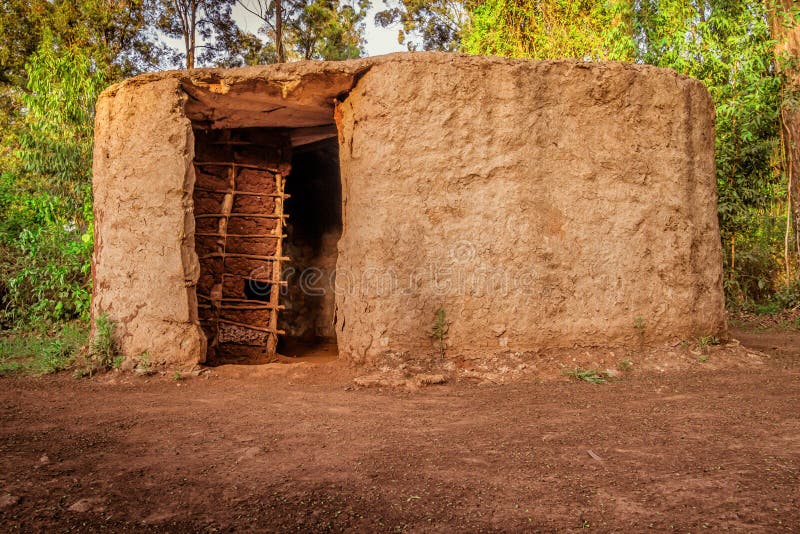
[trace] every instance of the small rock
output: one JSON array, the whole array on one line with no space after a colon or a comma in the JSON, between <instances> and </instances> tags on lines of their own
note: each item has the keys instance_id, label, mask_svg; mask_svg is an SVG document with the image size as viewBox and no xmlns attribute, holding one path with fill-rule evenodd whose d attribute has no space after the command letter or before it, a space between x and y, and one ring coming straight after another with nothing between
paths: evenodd
<instances>
[{"instance_id":1,"label":"small rock","mask_svg":"<svg viewBox=\"0 0 800 534\"><path fill-rule=\"evenodd\" d=\"M78 500L67 509L70 511L80 513L84 513L90 511L101 512L105 510L102 499L94 497L92 498L86 498Z\"/></svg>"},{"instance_id":2,"label":"small rock","mask_svg":"<svg viewBox=\"0 0 800 534\"><path fill-rule=\"evenodd\" d=\"M491 326L491 330L495 335L497 337L501 336L506 330L506 326L503 324L496 324Z\"/></svg>"},{"instance_id":3,"label":"small rock","mask_svg":"<svg viewBox=\"0 0 800 534\"><path fill-rule=\"evenodd\" d=\"M44 465L46 465L50 463L50 459L49 459L48 455L44 454L39 458L39 464Z\"/></svg>"}]
</instances>

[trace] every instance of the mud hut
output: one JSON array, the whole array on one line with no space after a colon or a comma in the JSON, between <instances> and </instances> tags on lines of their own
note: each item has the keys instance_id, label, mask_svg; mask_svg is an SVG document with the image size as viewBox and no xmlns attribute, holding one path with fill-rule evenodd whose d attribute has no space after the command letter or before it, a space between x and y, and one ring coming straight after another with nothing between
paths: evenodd
<instances>
[{"instance_id":1,"label":"mud hut","mask_svg":"<svg viewBox=\"0 0 800 534\"><path fill-rule=\"evenodd\" d=\"M384 357L434 354L480 356L581 346L622 346L724 332L721 255L716 209L713 106L703 85L668 70L618 63L535 62L417 52L344 62L304 62L227 70L209 69L149 74L127 80L104 91L97 106L94 170L95 232L93 315L105 313L116 323L121 349L128 359L144 353L163 363L218 362L244 357L268 360L288 342L336 341L339 357L363 365ZM437 318L448 327L443 347L430 335Z\"/></svg>"}]
</instances>

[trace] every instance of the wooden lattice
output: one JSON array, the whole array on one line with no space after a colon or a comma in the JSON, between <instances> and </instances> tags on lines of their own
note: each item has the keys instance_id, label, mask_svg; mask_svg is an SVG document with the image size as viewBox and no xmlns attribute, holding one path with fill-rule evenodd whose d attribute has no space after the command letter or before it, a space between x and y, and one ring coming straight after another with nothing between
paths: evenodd
<instances>
[{"instance_id":1,"label":"wooden lattice","mask_svg":"<svg viewBox=\"0 0 800 534\"><path fill-rule=\"evenodd\" d=\"M196 220L217 219L215 231L200 231L195 234L199 238L216 238L213 249L204 251L199 257L202 269L203 262L216 259L223 263L209 295L198 292L198 308L209 312L201 319L206 330L214 333L208 344L211 350L220 343L221 324L267 335L265 346L268 358L275 355L279 335L285 334L278 327L278 311L284 308L280 304L281 287L287 284L281 280L283 264L290 259L282 254L285 222L288 216L284 211L284 201L289 197L285 193L285 178L277 169L250 164L243 164L232 161L199 161L194 163L198 171L207 167L221 167L227 169L227 185L224 189L197 186L195 191L213 195L223 195L219 211L214 213L196 213ZM269 277L255 279L247 275L250 280L270 283L267 301L224 297L224 284L226 276L245 278L244 273L230 274L228 259L241 259L264 262ZM244 191L237 188L237 179L242 169L263 172L274 179L274 193ZM274 254L253 254L228 251L228 245L231 238L242 239L274 239ZM271 212L249 213L234 211L237 196L261 197L274 199ZM229 232L231 222L238 218L275 221L271 233L253 233ZM264 310L269 312L266 324L255 324L224 317L226 311L242 312Z\"/></svg>"}]
</instances>

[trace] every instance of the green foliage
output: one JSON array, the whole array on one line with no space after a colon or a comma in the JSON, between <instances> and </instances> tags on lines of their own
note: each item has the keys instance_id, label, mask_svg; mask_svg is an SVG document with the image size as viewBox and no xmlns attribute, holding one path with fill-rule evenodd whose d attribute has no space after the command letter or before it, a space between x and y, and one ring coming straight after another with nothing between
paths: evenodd
<instances>
[{"instance_id":1,"label":"green foliage","mask_svg":"<svg viewBox=\"0 0 800 534\"><path fill-rule=\"evenodd\" d=\"M151 357L147 351L144 351L135 358L134 370L137 374L144 375L148 375L153 373Z\"/></svg>"},{"instance_id":2,"label":"green foliage","mask_svg":"<svg viewBox=\"0 0 800 534\"><path fill-rule=\"evenodd\" d=\"M55 183L66 199L75 203L72 207L79 208L85 199L91 167L94 104L100 92L105 86L105 74L92 58L80 49L65 47L48 34L27 65L28 78L27 85L28 92L21 97L22 105L25 111L20 139L21 143L19 155L23 171L37 175L45 175Z\"/></svg>"},{"instance_id":3,"label":"green foliage","mask_svg":"<svg viewBox=\"0 0 800 534\"><path fill-rule=\"evenodd\" d=\"M788 285L784 286L775 293L774 298L774 302L777 303L780 309L788 309L795 310L800 309L800 278L794 280Z\"/></svg>"},{"instance_id":4,"label":"green foliage","mask_svg":"<svg viewBox=\"0 0 800 534\"><path fill-rule=\"evenodd\" d=\"M294 18L288 21L288 38L299 56L306 59L341 60L357 58L364 54L364 27L363 20L370 5L369 0L360 0L351 4L335 0L313 0L300 2L300 6Z\"/></svg>"},{"instance_id":5,"label":"green foliage","mask_svg":"<svg viewBox=\"0 0 800 534\"><path fill-rule=\"evenodd\" d=\"M632 41L627 38L621 38L620 34L626 32L630 15L628 2L612 0L584 0L572 2L557 0L544 1L534 0L487 0L476 7L472 13L470 28L464 33L463 46L467 53L538 59L574 58L587 60L612 59L624 60L632 58Z\"/></svg>"},{"instance_id":6,"label":"green foliage","mask_svg":"<svg viewBox=\"0 0 800 534\"><path fill-rule=\"evenodd\" d=\"M721 344L721 340L715 336L711 335L706 335L700 337L697 342L697 346L702 352L706 352L710 346L715 346Z\"/></svg>"},{"instance_id":7,"label":"green foliage","mask_svg":"<svg viewBox=\"0 0 800 534\"><path fill-rule=\"evenodd\" d=\"M28 57L35 51L41 38L42 24L42 18L52 7L44 0L4 0L0 5L0 84L11 84L24 85L25 75L24 67Z\"/></svg>"},{"instance_id":8,"label":"green foliage","mask_svg":"<svg viewBox=\"0 0 800 534\"><path fill-rule=\"evenodd\" d=\"M606 374L593 369L584 369L577 367L573 370L565 371L565 375L575 380L582 381L594 384L606 384Z\"/></svg>"},{"instance_id":9,"label":"green foliage","mask_svg":"<svg viewBox=\"0 0 800 534\"><path fill-rule=\"evenodd\" d=\"M724 285L730 306L746 310L753 309L772 300L777 288L785 288L782 268L782 244L785 228L785 217L775 211L784 211L777 205L778 210L768 207L764 209L743 209L740 213L740 225L737 233L730 233L723 227L722 231L724 247L724 263L726 274Z\"/></svg>"},{"instance_id":10,"label":"green foliage","mask_svg":"<svg viewBox=\"0 0 800 534\"><path fill-rule=\"evenodd\" d=\"M52 336L45 334L32 333L11 335L0 339L0 375L16 373L25 373L37 375L53 373L66 369L72 364L74 359L86 342L87 334L84 328L79 325L69 323L64 325L56 335Z\"/></svg>"},{"instance_id":11,"label":"green foliage","mask_svg":"<svg viewBox=\"0 0 800 534\"><path fill-rule=\"evenodd\" d=\"M0 175L0 207L4 215L0 225L0 246L7 252L0 260L0 285L3 304L0 320L7 325L42 323L86 317L88 312L90 263L93 236L91 202L91 173L94 103L105 84L104 74L95 62L79 49L62 46L52 35L47 35L26 66L28 75L27 92L20 97L24 112L16 132L17 148L8 159L8 171Z\"/></svg>"}]
</instances>

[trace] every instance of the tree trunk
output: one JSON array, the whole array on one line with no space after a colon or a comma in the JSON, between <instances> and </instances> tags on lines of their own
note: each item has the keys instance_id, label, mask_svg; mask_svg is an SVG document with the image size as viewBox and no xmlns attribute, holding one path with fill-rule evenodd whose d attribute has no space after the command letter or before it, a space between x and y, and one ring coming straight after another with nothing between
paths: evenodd
<instances>
[{"instance_id":1,"label":"tree trunk","mask_svg":"<svg viewBox=\"0 0 800 534\"><path fill-rule=\"evenodd\" d=\"M190 3L189 24L188 30L190 47L187 50L187 69L193 69L195 65L196 35L196 27L198 4L197 0Z\"/></svg>"},{"instance_id":2,"label":"tree trunk","mask_svg":"<svg viewBox=\"0 0 800 534\"><path fill-rule=\"evenodd\" d=\"M276 42L277 62L281 63L285 62L285 57L284 53L282 35L283 31L282 26L282 11L281 0L275 0L275 18Z\"/></svg>"},{"instance_id":3,"label":"tree trunk","mask_svg":"<svg viewBox=\"0 0 800 534\"><path fill-rule=\"evenodd\" d=\"M776 11L770 12L772 33L776 43L775 53L776 57L776 68L783 73L787 82L784 92L787 96L793 94L800 94L800 67L796 64L785 64L780 60L788 55L796 63L800 58L800 24L795 24L788 28L784 21L784 16L793 8L794 0L779 0L776 4ZM794 220L795 245L798 261L800 262L800 209L800 179L796 176L792 176L800 167L800 110L794 105L787 103L782 110L781 117L787 161L787 170L790 174L789 178L790 188L788 195ZM792 102L793 98L785 98L784 102Z\"/></svg>"}]
</instances>

